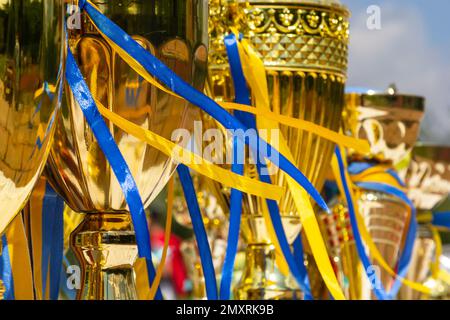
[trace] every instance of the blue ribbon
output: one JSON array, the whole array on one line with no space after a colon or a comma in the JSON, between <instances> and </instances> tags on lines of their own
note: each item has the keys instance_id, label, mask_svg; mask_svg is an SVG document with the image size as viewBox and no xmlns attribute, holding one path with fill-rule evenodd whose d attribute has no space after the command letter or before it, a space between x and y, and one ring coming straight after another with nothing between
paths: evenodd
<instances>
[{"instance_id":1,"label":"blue ribbon","mask_svg":"<svg viewBox=\"0 0 450 320\"><path fill-rule=\"evenodd\" d=\"M339 166L340 176L342 182L346 200L349 212L350 220L353 232L354 239L358 254L363 265L368 278L374 277L375 281L375 285L372 284L372 288L375 294L379 300L388 300L389 296L386 292L382 285L381 281L376 274L369 274L370 270L372 269L372 265L370 260L366 253L362 239L359 230L356 216L355 209L350 192L350 187L347 183L345 176L345 167L344 162L342 156L338 147L337 147L335 151L337 158Z\"/></svg>"},{"instance_id":2,"label":"blue ribbon","mask_svg":"<svg viewBox=\"0 0 450 320\"><path fill-rule=\"evenodd\" d=\"M142 65L149 73L160 81L175 93L181 96L194 105L196 105L223 125L226 129L247 131L248 127L243 124L221 107L213 100L191 86L177 75L154 56L147 51L135 41L120 28L88 3L84 1L79 1L80 8L85 10L88 14L90 18L100 31L122 48L124 48L130 56ZM268 144L256 134L259 147L263 150L270 150L272 155L279 159L278 167L289 175L307 191L322 209L328 212L329 210L324 200L308 179L296 167L274 148ZM270 215L284 254L289 265L293 271L294 276L299 280L301 277L296 266L295 260L292 254L284 232L276 202L272 201L268 201ZM270 178L265 175L264 166L258 164L258 170L263 182L271 183ZM257 147L245 141L243 142L247 144L252 148L253 154L258 155Z\"/></svg>"},{"instance_id":3,"label":"blue ribbon","mask_svg":"<svg viewBox=\"0 0 450 320\"><path fill-rule=\"evenodd\" d=\"M360 259L369 278L375 279L375 286L372 285L372 289L379 300L389 300L394 299L402 285L400 278L404 278L408 270L412 254L417 228L417 224L414 205L403 191L389 185L381 183L362 182L356 184L362 189L380 192L393 196L401 200L411 208L411 219L404 247L398 263L398 276L388 294L382 285L381 281L376 274L369 274L372 265L368 256L367 256L357 223L355 209L350 194L350 190L345 177L345 168L342 155L337 147L335 152L338 160L340 172L349 211L350 219L354 235L355 242ZM359 163L354 163L349 166L348 171L351 174L359 174L375 165ZM396 179L401 181L397 174L392 170L385 171Z\"/></svg>"},{"instance_id":4,"label":"blue ribbon","mask_svg":"<svg viewBox=\"0 0 450 320\"><path fill-rule=\"evenodd\" d=\"M190 214L194 232L196 238L201 261L205 280L206 293L209 300L218 300L217 291L217 284L213 262L208 240L195 190L189 170L185 165L179 165L177 170L184 193L188 209Z\"/></svg>"},{"instance_id":5,"label":"blue ribbon","mask_svg":"<svg viewBox=\"0 0 450 320\"><path fill-rule=\"evenodd\" d=\"M450 229L450 212L433 212L433 217L432 224L435 226L442 227Z\"/></svg>"},{"instance_id":6,"label":"blue ribbon","mask_svg":"<svg viewBox=\"0 0 450 320\"><path fill-rule=\"evenodd\" d=\"M167 86L170 90L179 95L191 103L197 106L215 119L227 129L232 130L236 130L240 129L246 131L248 128L237 119L220 106L213 100L194 88L182 79L169 68L135 41L118 26L97 10L85 1L80 1L79 6L87 12L90 18L99 29L104 34L122 48L134 59L138 62L153 76ZM258 144L262 150L271 150L271 154L280 160L276 165L290 176L302 186L312 197L323 210L329 211L326 203L318 192L307 178L302 174L298 168L289 161L273 147L268 144L257 135ZM249 144L256 156L257 154L257 148Z\"/></svg>"},{"instance_id":7,"label":"blue ribbon","mask_svg":"<svg viewBox=\"0 0 450 320\"><path fill-rule=\"evenodd\" d=\"M277 202L268 200L267 201L269 212L274 226L275 232L287 262L294 276L305 295L305 300L312 300L311 292L309 285L306 269L303 264L304 258L302 254L293 255L292 253L283 228ZM227 52L236 95L236 103L251 105L250 94L243 71L242 64L240 58L236 36L233 33L225 37L225 44ZM254 115L243 112L235 112L237 119L241 121L250 128L256 129L256 120ZM269 177L264 173L266 168L265 160L256 158L257 166L261 182L272 183ZM297 239L297 245L294 249L299 247L299 242L301 248L301 238ZM301 264L304 268L298 268ZM234 151L238 147L235 145Z\"/></svg>"},{"instance_id":8,"label":"blue ribbon","mask_svg":"<svg viewBox=\"0 0 450 320\"><path fill-rule=\"evenodd\" d=\"M10 259L7 239L4 234L2 237L2 253L0 257L0 281L1 279L6 290L4 294L4 300L15 300L14 291L14 284Z\"/></svg>"},{"instance_id":9,"label":"blue ribbon","mask_svg":"<svg viewBox=\"0 0 450 320\"><path fill-rule=\"evenodd\" d=\"M220 300L229 300L231 295L231 285L232 283L234 266L237 253L241 222L243 194L238 190L232 188L230 199L230 216L227 246L222 273L220 288ZM240 175L244 175L244 166L235 159L232 165L232 172ZM237 150L238 146L237 138L234 138L234 145L233 150Z\"/></svg>"},{"instance_id":10,"label":"blue ribbon","mask_svg":"<svg viewBox=\"0 0 450 320\"><path fill-rule=\"evenodd\" d=\"M231 296L231 287L233 275L234 265L237 253L240 229L241 223L243 195L241 191L232 188L230 199L230 217L227 248L222 271L220 290L220 300L229 300ZM244 76L237 47L236 38L227 36L224 40L230 63L230 68L235 90L235 101L247 105L251 105L250 94ZM233 139L233 156L232 172L240 175L244 175L244 165L239 163L237 155L241 147L238 140L235 136ZM256 128L256 121L254 116L244 112L238 111L234 113L238 120L242 121L248 128Z\"/></svg>"},{"instance_id":11,"label":"blue ribbon","mask_svg":"<svg viewBox=\"0 0 450 320\"><path fill-rule=\"evenodd\" d=\"M156 272L152 261L150 237L145 213L142 201L137 186L130 170L107 126L97 108L93 98L85 81L77 65L69 47L67 49L66 72L66 79L72 91L74 97L82 110L87 122L95 136L100 147L108 160L115 175L120 185L129 208L134 226L139 256L146 259L149 279L150 283L153 283ZM162 295L160 289L158 288L156 299L162 299Z\"/></svg>"},{"instance_id":12,"label":"blue ribbon","mask_svg":"<svg viewBox=\"0 0 450 320\"><path fill-rule=\"evenodd\" d=\"M64 245L63 230L63 219L64 203L63 199L58 196L48 183L47 184L43 201L42 216L42 255L41 259L42 281L42 297L45 297L48 276L50 273L50 300L57 300L59 294L60 274L62 267Z\"/></svg>"}]
</instances>

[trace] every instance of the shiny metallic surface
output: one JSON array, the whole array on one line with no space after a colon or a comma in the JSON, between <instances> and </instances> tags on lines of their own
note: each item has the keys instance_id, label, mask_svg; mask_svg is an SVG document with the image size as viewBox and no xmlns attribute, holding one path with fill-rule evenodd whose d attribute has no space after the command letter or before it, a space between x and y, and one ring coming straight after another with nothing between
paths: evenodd
<instances>
[{"instance_id":1,"label":"shiny metallic surface","mask_svg":"<svg viewBox=\"0 0 450 320\"><path fill-rule=\"evenodd\" d=\"M367 92L366 94L350 93L346 95L343 126L347 134L360 138L368 140L371 148L370 154L349 153L349 161L369 161L375 165L379 164L396 166L403 177L409 164L410 154L417 140L420 128L420 124L424 114L424 98L415 96L399 94L391 87L388 93ZM369 233L382 256L391 268L395 270L404 244L406 233L410 219L408 206L394 197L384 193L358 189L356 195L360 212L363 217ZM348 297L352 299L373 299L372 286L365 273L360 271L360 265L353 238L347 241L343 241L340 245L350 249L334 251L334 258L347 262L339 266L348 287ZM374 271L378 274L385 289L390 290L394 280L376 261L372 261ZM334 209L348 211L339 200ZM359 277L354 277L356 269ZM348 216L344 221L350 222Z\"/></svg>"},{"instance_id":2,"label":"shiny metallic surface","mask_svg":"<svg viewBox=\"0 0 450 320\"><path fill-rule=\"evenodd\" d=\"M417 238L414 245L413 252L408 272L406 276L407 279L415 282L424 284L430 275L431 264L435 257L435 253L436 245L428 225L420 225ZM422 298L423 294L404 285L400 290L398 297L401 300L418 300Z\"/></svg>"},{"instance_id":3,"label":"shiny metallic surface","mask_svg":"<svg viewBox=\"0 0 450 320\"><path fill-rule=\"evenodd\" d=\"M351 300L356 300L361 298L361 281L363 271L359 263L355 263L359 258L355 245L352 227L351 226L347 207L341 203L336 204L332 203L332 215L324 214L319 215L324 237L327 241L327 245L332 262L335 267L337 277L343 291L347 298Z\"/></svg>"},{"instance_id":4,"label":"shiny metallic surface","mask_svg":"<svg viewBox=\"0 0 450 320\"><path fill-rule=\"evenodd\" d=\"M62 0L7 0L0 3L0 202L2 206L2 212L0 216L0 235L24 205L41 173L50 150L55 127L54 121L60 102L60 93L63 77L63 21L64 13Z\"/></svg>"},{"instance_id":5,"label":"shiny metallic surface","mask_svg":"<svg viewBox=\"0 0 450 320\"><path fill-rule=\"evenodd\" d=\"M181 128L190 128L196 115L194 109L185 101L163 92L145 81L119 57L98 33L84 12L81 19L81 29L68 29L70 47L94 97L111 110L135 124L152 131L170 140L174 130ZM58 125L46 175L58 193L62 195L73 211L87 213L84 225L89 232L98 233L97 225L89 223L90 219L105 217L104 231L115 235L115 227L109 218L111 214L125 215L127 208L121 189L106 159L72 95L68 94L67 101L63 106L61 115L57 120ZM207 52L207 0L179 0L131 1L109 0L105 1L93 1L104 14L116 23L145 48L157 57L186 81L198 89L202 90L206 74ZM174 171L175 165L168 157L109 123L114 138L130 168L138 186L145 208L158 195ZM97 278L88 277L79 297L89 299L113 299L120 298L103 287L104 283ZM72 244L83 248L84 236L75 234ZM121 281L129 278L115 275L107 278L118 286ZM131 238L118 235L118 239L124 239L123 246L132 248ZM129 263L127 256L127 261L113 260L116 270ZM79 256L85 265L89 265L87 253ZM110 251L119 253L121 245L114 245ZM130 224L122 230L132 233L132 228ZM126 298L135 298L134 293L128 291ZM122 271L128 274L128 266ZM68 3L78 4L75 0Z\"/></svg>"},{"instance_id":6,"label":"shiny metallic surface","mask_svg":"<svg viewBox=\"0 0 450 320\"><path fill-rule=\"evenodd\" d=\"M406 180L408 187L408 194L411 199L419 210L431 210L450 193L450 147L426 144L420 143L413 150L411 163L409 167Z\"/></svg>"},{"instance_id":7,"label":"shiny metallic surface","mask_svg":"<svg viewBox=\"0 0 450 320\"><path fill-rule=\"evenodd\" d=\"M81 264L83 272L81 281L82 287L78 294L78 300L137 300L137 296L133 266L137 258L137 249L135 235L131 227L131 221L130 216L127 212L121 213L109 213L89 214L71 235L71 245Z\"/></svg>"},{"instance_id":8,"label":"shiny metallic surface","mask_svg":"<svg viewBox=\"0 0 450 320\"><path fill-rule=\"evenodd\" d=\"M230 26L236 27L251 44L266 66L271 106L273 112L287 116L307 120L338 132L344 100L344 88L347 67L348 25L349 13L344 7L321 1L254 1L244 2L211 0L210 5L216 14L211 16L210 22L211 44L208 83L208 88L212 96L218 101L232 101L234 97L225 49L222 43L224 34ZM295 295L299 288L292 286L288 279L279 276L275 266L273 247L262 214L262 199L245 195L242 225L242 235L248 246L246 267L243 277L235 291L235 295L240 299L282 299ZM281 131L287 141L298 167L314 185L318 189L323 188L325 169L331 159L334 144L312 134L282 126ZM286 235L291 243L299 235L301 228L299 213L295 209L292 197L288 193L279 204ZM254 166L248 165L245 170L247 176L256 177L257 173ZM286 186L285 178L281 174L275 178L277 184Z\"/></svg>"},{"instance_id":9,"label":"shiny metallic surface","mask_svg":"<svg viewBox=\"0 0 450 320\"><path fill-rule=\"evenodd\" d=\"M421 221L421 217L437 207L450 194L450 147L422 143L418 143L413 150L411 162L406 177L406 181L408 188L408 195L415 205L418 210L418 218L421 224L414 248L410 269L407 275L407 279L421 283L426 283L431 273L431 263L435 257L435 252L436 244L429 228L431 221ZM421 295L409 287L403 286L399 294L399 299L420 299ZM436 298L440 295L438 291L439 286L437 283L432 294L432 298ZM432 279L431 284L438 279Z\"/></svg>"},{"instance_id":10,"label":"shiny metallic surface","mask_svg":"<svg viewBox=\"0 0 450 320\"><path fill-rule=\"evenodd\" d=\"M373 192L361 190L358 203L362 215L363 215L366 226L374 242L382 256L391 268L395 270L402 250L408 225L410 219L408 206L396 198L381 192ZM386 290L390 290L394 278L375 261L371 261L378 274L383 285ZM362 290L360 299L372 299L372 284L368 282L367 276L363 273L361 277L362 285Z\"/></svg>"},{"instance_id":11,"label":"shiny metallic surface","mask_svg":"<svg viewBox=\"0 0 450 320\"><path fill-rule=\"evenodd\" d=\"M369 92L365 94L353 93L346 94L346 107L344 113L344 127L347 132L355 137L368 140L370 144L371 150L370 155L353 155L357 158L367 157L374 160L390 162L396 166L408 160L409 154L415 146L420 130L420 125L424 115L424 108L425 100L423 97L400 94L390 91L394 94L386 93L375 93ZM401 169L408 166L406 162Z\"/></svg>"}]
</instances>

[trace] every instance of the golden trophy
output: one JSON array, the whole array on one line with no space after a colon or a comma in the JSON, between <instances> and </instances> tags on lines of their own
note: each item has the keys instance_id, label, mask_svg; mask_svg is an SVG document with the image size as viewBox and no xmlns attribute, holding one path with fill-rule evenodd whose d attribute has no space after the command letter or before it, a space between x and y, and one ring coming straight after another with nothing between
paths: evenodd
<instances>
[{"instance_id":1,"label":"golden trophy","mask_svg":"<svg viewBox=\"0 0 450 320\"><path fill-rule=\"evenodd\" d=\"M416 96L398 94L393 86L385 93L378 93L374 91L369 91L365 93L349 93L346 97L346 106L344 114L344 129L354 137L369 140L371 151L368 156L350 152L349 163L356 162L364 162L376 165L404 167L415 144L419 134L420 124L424 114L424 98ZM359 209L370 235L381 254L390 267L395 270L404 243L409 222L409 207L397 198L382 192L376 192L358 188L356 192ZM335 241L333 241L334 260L337 264L341 274L342 284L347 293L349 299L372 299L371 291L373 283L369 283L366 273L361 268L353 237L346 206L339 201L333 205L334 217L325 222L334 224L334 226L327 225L328 232ZM372 271L378 275L384 288L389 291L393 282L392 276L375 261L371 261L374 267Z\"/></svg>"},{"instance_id":2,"label":"golden trophy","mask_svg":"<svg viewBox=\"0 0 450 320\"><path fill-rule=\"evenodd\" d=\"M64 13L62 0L5 0L0 5L0 202L2 206L2 212L0 216L0 236L23 207L43 169L50 149L55 127L54 122L60 102L60 95L63 77L63 25ZM0 278L0 301L6 291Z\"/></svg>"},{"instance_id":3,"label":"golden trophy","mask_svg":"<svg viewBox=\"0 0 450 320\"><path fill-rule=\"evenodd\" d=\"M210 21L210 56L208 86L211 95L218 101L232 101L234 97L226 52L223 40L230 26L236 27L250 43L266 66L272 112L309 121L335 131L339 130L344 98L344 87L346 78L349 28L349 11L337 1L310 1L292 0L272 1L268 0L250 1L228 1L210 0L212 13ZM290 277L283 277L275 264L275 248L270 239L262 213L262 199L244 195L242 226L242 235L247 246L245 267L242 278L235 289L235 299L290 299L298 297L299 290ZM282 132L290 148L298 167L319 191L323 187L325 170L331 159L334 149L334 144L313 134L282 126ZM301 229L300 216L289 193L279 203L280 212L287 237L291 244L300 233ZM246 166L246 175L256 177L257 173L254 166ZM275 177L275 184L286 186L286 180L281 175Z\"/></svg>"},{"instance_id":4,"label":"golden trophy","mask_svg":"<svg viewBox=\"0 0 450 320\"><path fill-rule=\"evenodd\" d=\"M450 194L450 147L439 146L419 143L413 150L411 163L408 170L406 180L408 187L408 192L409 196L416 206L419 225L418 237L415 242L410 268L407 275L407 279L420 283L425 283L430 275L431 269L431 265L435 257L435 252L436 246L431 229L432 217L432 211L437 206ZM406 300L417 300L421 298L422 294L404 285L399 292L399 298ZM431 296L440 295L436 292L432 291Z\"/></svg>"},{"instance_id":5,"label":"golden trophy","mask_svg":"<svg viewBox=\"0 0 450 320\"><path fill-rule=\"evenodd\" d=\"M47 174L54 188L66 201L72 210L86 214L84 220L71 236L71 244L82 266L82 287L78 293L78 299L98 300L107 299L137 299L133 268L137 255L137 246L129 212L120 187L108 163L85 120L82 111L71 94L68 98L59 117L54 146L49 159ZM152 131L170 140L173 130L189 126L195 114L187 102L172 96L147 83L129 66L119 56L98 33L86 15L82 12L81 27L68 30L69 44L77 62L94 97L111 110L135 124ZM185 0L128 1L109 0L93 2L99 10L115 22L146 49L162 61L186 81L201 91L206 77L207 49L207 1ZM145 208L158 195L176 168L172 160L153 148L111 125L111 131L136 180ZM75 1L67 1L74 5L79 4Z\"/></svg>"}]
</instances>

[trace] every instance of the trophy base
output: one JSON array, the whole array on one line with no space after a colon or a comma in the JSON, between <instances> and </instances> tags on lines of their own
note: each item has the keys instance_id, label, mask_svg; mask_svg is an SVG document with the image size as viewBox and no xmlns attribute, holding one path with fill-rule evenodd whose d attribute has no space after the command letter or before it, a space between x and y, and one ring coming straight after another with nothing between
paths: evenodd
<instances>
[{"instance_id":1,"label":"trophy base","mask_svg":"<svg viewBox=\"0 0 450 320\"><path fill-rule=\"evenodd\" d=\"M113 213L87 213L81 225L71 234L71 245L80 263L82 278L80 282L81 286L77 293L77 300L137 300L138 296L136 291L135 278L133 267L137 257L137 246L129 212L115 212Z\"/></svg>"},{"instance_id":2,"label":"trophy base","mask_svg":"<svg viewBox=\"0 0 450 320\"><path fill-rule=\"evenodd\" d=\"M303 300L303 293L296 286L294 281L290 277L286 277L280 273L276 266L275 259L275 249L273 245L269 244L249 244L246 253L246 262L242 277L234 291L235 299L240 300Z\"/></svg>"}]
</instances>

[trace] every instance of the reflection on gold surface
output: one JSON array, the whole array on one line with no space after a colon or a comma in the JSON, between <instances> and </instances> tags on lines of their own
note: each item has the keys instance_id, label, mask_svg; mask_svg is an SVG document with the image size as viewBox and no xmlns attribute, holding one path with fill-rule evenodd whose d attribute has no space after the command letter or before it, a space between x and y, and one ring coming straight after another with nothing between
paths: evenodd
<instances>
[{"instance_id":1,"label":"reflection on gold surface","mask_svg":"<svg viewBox=\"0 0 450 320\"><path fill-rule=\"evenodd\" d=\"M389 93L373 93L361 94L351 93L346 96L346 102L343 125L347 133L355 137L368 140L371 148L370 154L364 154L350 153L349 161L365 161L375 164L396 165L402 175L406 174L410 153L414 146L418 137L420 126L424 113L424 99L421 97L398 94L392 87ZM359 209L368 230L374 242L384 259L391 268L395 270L402 250L409 224L410 219L408 206L394 197L384 193L359 189L356 194ZM372 285L367 278L366 273L360 270L360 264L353 238L340 241L333 252L334 258L340 260L339 268L343 286L348 288L348 298L355 299L373 299ZM389 291L393 283L393 278L376 261L372 261L375 273L379 269L379 276L384 288ZM338 201L333 210L348 212L347 208ZM340 222L349 225L349 219L347 214ZM327 225L328 230L334 226ZM337 224L334 220L331 224Z\"/></svg>"},{"instance_id":2,"label":"reflection on gold surface","mask_svg":"<svg viewBox=\"0 0 450 320\"><path fill-rule=\"evenodd\" d=\"M450 193L450 147L423 144L419 144L413 149L411 163L409 167L406 179L408 187L408 195L414 203L417 209L424 210L431 210Z\"/></svg>"},{"instance_id":3,"label":"reflection on gold surface","mask_svg":"<svg viewBox=\"0 0 450 320\"><path fill-rule=\"evenodd\" d=\"M0 216L0 234L6 227L24 204L42 170L49 151L55 126L53 124L60 101L59 93L62 79L63 11L62 0L7 0L0 3L0 202L2 206L2 212Z\"/></svg>"},{"instance_id":4,"label":"reflection on gold surface","mask_svg":"<svg viewBox=\"0 0 450 320\"><path fill-rule=\"evenodd\" d=\"M422 216L427 214L443 201L447 197L450 192L450 147L419 143L413 148L411 162L406 177L406 181L408 188L408 195L418 210L418 218L422 223L419 228L418 237L415 242L409 271L407 275L407 279L424 284L428 278L427 284L437 284L432 289L431 298L441 298L446 295L438 289L440 288L439 279L431 279L431 264L435 256L436 245L430 227L430 221L421 221ZM417 299L421 298L421 294L404 285L399 292L399 299Z\"/></svg>"},{"instance_id":5,"label":"reflection on gold surface","mask_svg":"<svg viewBox=\"0 0 450 320\"><path fill-rule=\"evenodd\" d=\"M357 158L367 157L379 161L383 161L390 162L396 166L407 160L418 138L420 130L420 125L424 115L424 105L425 101L423 97L399 94L391 87L393 94L375 93L360 94L350 93L346 96L346 106L344 114L345 119L344 126L348 133L355 137L368 140L370 144L371 150L370 155L353 155ZM406 168L407 164L401 166L400 170Z\"/></svg>"},{"instance_id":6,"label":"reflection on gold surface","mask_svg":"<svg viewBox=\"0 0 450 320\"><path fill-rule=\"evenodd\" d=\"M210 22L211 42L208 87L216 100L233 101L232 83L228 69L226 53L222 39L230 26L236 26L252 45L266 66L271 108L273 112L287 116L306 120L336 131L339 129L344 97L344 84L346 79L348 34L348 11L335 0L326 3L314 1L292 1L286 2L258 1L230 1L210 0L212 12ZM235 293L237 299L280 299L293 298L299 291L289 278L282 277L275 263L275 252L268 233L261 210L263 200L244 195L244 204L242 225L243 237L248 245L246 266ZM327 141L312 134L293 128L281 127L282 133L287 141L298 167L314 185L318 189L322 188L324 180L324 170L331 159L334 145ZM291 194L287 194L279 204L286 235L291 243L299 235L301 228L299 214L295 209ZM246 166L246 175L252 177L258 176L254 166ZM285 177L281 174L275 178L277 185L286 186Z\"/></svg>"},{"instance_id":7,"label":"reflection on gold surface","mask_svg":"<svg viewBox=\"0 0 450 320\"><path fill-rule=\"evenodd\" d=\"M120 249L112 239L129 239L122 244L132 249L135 243L130 238L133 233L131 224L115 232L114 214L124 222L131 222L126 216L127 206L120 187L108 163L73 96L68 94L67 101L62 108L62 114L57 120L55 143L49 159L47 174L54 188L75 212L88 213L82 226L86 229L76 231L72 241L79 258L87 266L95 262L86 253L84 231L98 233L97 225L89 222L93 219L104 222L102 227L105 234L111 233L111 237L101 237L92 245L105 247L112 245L111 252L119 254ZM69 30L69 43L76 60L94 97L111 110L143 128L148 129L170 140L173 131L182 127L189 127L194 116L193 109L183 100L167 94L147 83L118 56L97 32L84 12L82 16L81 30ZM105 15L109 17L144 47L190 84L202 89L206 68L206 1L187 0L126 1L109 0L105 1L93 1ZM136 181L145 207L158 195L175 169L173 162L161 153L110 124L111 132L131 170ZM88 299L114 299L118 297L104 289L108 282L128 281L129 277L109 276L94 269L88 269L86 275L85 287L80 291L79 296ZM116 259L110 264L102 264L102 271L120 266L120 259ZM135 294L127 292L123 298L134 298ZM125 266L131 262L123 260ZM126 288L132 288L133 284L128 284ZM77 4L77 0L67 2Z\"/></svg>"}]
</instances>

